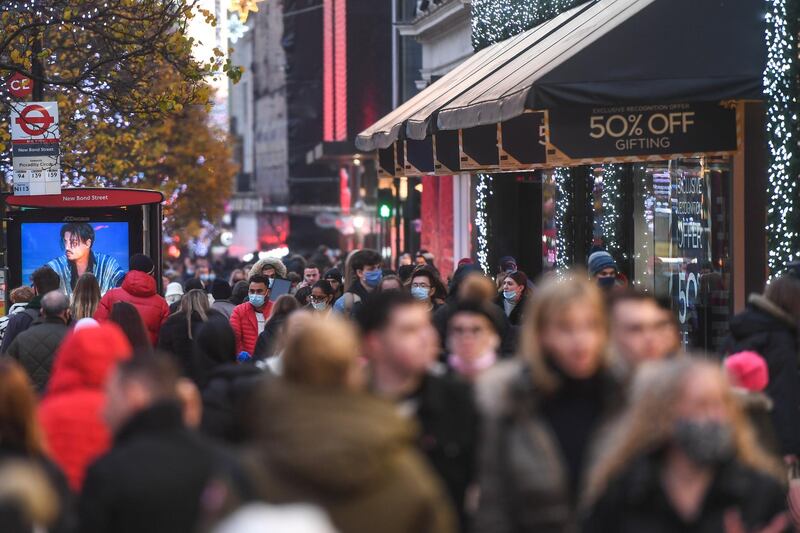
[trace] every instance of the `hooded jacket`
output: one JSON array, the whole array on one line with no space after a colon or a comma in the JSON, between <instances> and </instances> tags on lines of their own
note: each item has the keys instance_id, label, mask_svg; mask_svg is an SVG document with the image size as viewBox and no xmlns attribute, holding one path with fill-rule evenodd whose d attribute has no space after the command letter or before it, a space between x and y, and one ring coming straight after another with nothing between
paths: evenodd
<instances>
[{"instance_id":1,"label":"hooded jacket","mask_svg":"<svg viewBox=\"0 0 800 533\"><path fill-rule=\"evenodd\" d=\"M311 388L275 381L263 388L259 404L269 406L270 416L260 419L257 475L263 499L275 503L312 502L326 510L338 531L345 533L376 531L383 533L440 533L456 531L452 510L441 486L414 447L414 425L399 416L394 406L370 396L342 391Z\"/></svg>"},{"instance_id":2,"label":"hooded jacket","mask_svg":"<svg viewBox=\"0 0 800 533\"><path fill-rule=\"evenodd\" d=\"M747 350L756 352L763 357L768 366L769 382L765 391L774 403L771 413L773 423L783 454L800 454L800 383L800 374L798 370L799 356L797 322L790 316L764 297L760 295L751 295L746 310L732 318L729 325L731 334L725 349L727 355Z\"/></svg>"},{"instance_id":3,"label":"hooded jacket","mask_svg":"<svg viewBox=\"0 0 800 533\"><path fill-rule=\"evenodd\" d=\"M100 414L105 400L104 386L107 378L116 363L130 357L131 349L128 340L116 325L107 323L95 328L86 328L68 335L57 354L46 394L39 405L38 414L52 458L64 471L72 488L76 491L80 489L86 467L109 447L110 439L109 432Z\"/></svg>"},{"instance_id":4,"label":"hooded jacket","mask_svg":"<svg viewBox=\"0 0 800 533\"><path fill-rule=\"evenodd\" d=\"M248 275L248 280L255 275L260 275L266 267L271 267L275 269L277 277L285 279L287 275L287 268L281 260L276 258L268 258L257 261L251 269Z\"/></svg>"},{"instance_id":5,"label":"hooded jacket","mask_svg":"<svg viewBox=\"0 0 800 533\"><path fill-rule=\"evenodd\" d=\"M169 307L165 299L157 293L155 279L148 274L140 271L130 271L125 277L121 287L109 290L100 301L94 316L99 323L108 320L114 304L118 302L126 302L135 306L143 320L150 337L151 343L156 347L158 340L159 331L169 315Z\"/></svg>"}]
</instances>

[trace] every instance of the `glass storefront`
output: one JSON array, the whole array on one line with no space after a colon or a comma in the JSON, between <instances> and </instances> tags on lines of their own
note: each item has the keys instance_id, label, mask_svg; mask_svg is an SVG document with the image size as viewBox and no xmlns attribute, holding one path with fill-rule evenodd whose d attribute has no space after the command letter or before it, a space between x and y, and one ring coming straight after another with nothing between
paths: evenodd
<instances>
[{"instance_id":1,"label":"glass storefront","mask_svg":"<svg viewBox=\"0 0 800 533\"><path fill-rule=\"evenodd\" d=\"M732 305L730 202L731 194L732 160L725 157L696 157L625 165L599 165L573 170L573 178L586 179L590 219L585 221L587 238L593 246L608 249L618 262L625 282L669 302L680 323L683 344L686 348L718 352L727 335ZM556 171L542 171L542 265L545 272L555 267L558 247L558 204L561 200L555 177Z\"/></svg>"},{"instance_id":2,"label":"glass storefront","mask_svg":"<svg viewBox=\"0 0 800 533\"><path fill-rule=\"evenodd\" d=\"M719 350L728 333L728 319L731 309L731 268L729 206L730 202L731 162L729 158L699 157L634 165L632 171L634 194L634 278L636 286L669 300L680 323L684 346L714 352Z\"/></svg>"}]
</instances>

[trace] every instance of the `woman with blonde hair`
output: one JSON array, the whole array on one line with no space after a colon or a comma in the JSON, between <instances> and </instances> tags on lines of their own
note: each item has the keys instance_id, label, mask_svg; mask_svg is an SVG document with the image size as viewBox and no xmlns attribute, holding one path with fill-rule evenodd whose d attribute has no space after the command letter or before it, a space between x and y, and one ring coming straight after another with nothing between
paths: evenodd
<instances>
[{"instance_id":1,"label":"woman with blonde hair","mask_svg":"<svg viewBox=\"0 0 800 533\"><path fill-rule=\"evenodd\" d=\"M609 440L606 452L592 472L587 497L590 508L584 523L585 532L740 531L786 531L788 524L785 487L781 481L782 469L778 461L760 449L722 371L716 364L701 359L681 358L645 364L634 381L628 410Z\"/></svg>"},{"instance_id":2,"label":"woman with blonde hair","mask_svg":"<svg viewBox=\"0 0 800 533\"><path fill-rule=\"evenodd\" d=\"M254 418L254 484L264 501L275 502L312 501L325 510L338 530L344 532L407 533L411 532L450 533L456 531L452 509L442 488L416 447L416 433L412 423L391 404L365 392L358 335L353 324L333 315L321 320L310 318L310 312L302 310L291 315L290 322L304 315L308 315L287 332L282 376L261 387L253 405L270 405L270 415Z\"/></svg>"},{"instance_id":3,"label":"woman with blonde hair","mask_svg":"<svg viewBox=\"0 0 800 533\"><path fill-rule=\"evenodd\" d=\"M85 318L89 318L93 317L101 298L101 293L99 284L93 273L84 273L78 280L71 296L71 312L73 320L77 321Z\"/></svg>"},{"instance_id":4,"label":"woman with blonde hair","mask_svg":"<svg viewBox=\"0 0 800 533\"><path fill-rule=\"evenodd\" d=\"M498 364L486 372L477 383L477 399L482 415L482 437L479 467L480 500L473 524L475 533L492 533L563 532L577 527L575 510L591 452L622 404L621 386L609 369L607 351L607 323L603 297L599 289L584 273L576 272L546 280L528 304L521 327L520 347L516 359Z\"/></svg>"},{"instance_id":5,"label":"woman with blonde hair","mask_svg":"<svg viewBox=\"0 0 800 533\"><path fill-rule=\"evenodd\" d=\"M199 381L199 379L193 366L193 341L200 326L208 320L209 313L218 313L210 309L209 301L205 292L199 289L192 289L183 296L180 309L168 317L161 330L158 341L158 348L173 355L176 361L183 370L183 375Z\"/></svg>"}]
</instances>

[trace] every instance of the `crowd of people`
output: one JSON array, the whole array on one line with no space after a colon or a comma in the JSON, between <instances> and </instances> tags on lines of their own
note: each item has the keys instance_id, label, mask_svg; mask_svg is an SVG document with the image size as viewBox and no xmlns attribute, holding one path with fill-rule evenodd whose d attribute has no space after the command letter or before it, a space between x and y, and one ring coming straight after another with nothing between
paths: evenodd
<instances>
[{"instance_id":1,"label":"crowd of people","mask_svg":"<svg viewBox=\"0 0 800 533\"><path fill-rule=\"evenodd\" d=\"M718 532L790 532L800 523L789 480L796 477L800 452L800 375L799 371L800 267L778 276L731 321L731 336L723 354L685 353L671 304L623 285L611 254L596 250L581 269L529 279L513 257L503 257L491 278L469 259L461 260L452 275L442 276L431 253L404 254L393 271L378 252L364 248L339 261L324 251L312 257L265 258L248 265L218 265L203 258L167 265L159 284L151 258L134 254L121 285L104 293L91 273L83 274L67 297L57 272L45 265L33 272L30 285L11 290L12 307L0 323L0 526L3 532L339 533Z\"/></svg>"}]
</instances>

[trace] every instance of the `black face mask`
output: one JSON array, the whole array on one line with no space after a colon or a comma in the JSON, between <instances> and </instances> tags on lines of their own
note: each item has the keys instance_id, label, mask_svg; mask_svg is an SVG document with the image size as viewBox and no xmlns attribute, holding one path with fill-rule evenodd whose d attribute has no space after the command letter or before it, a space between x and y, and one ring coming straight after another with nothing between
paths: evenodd
<instances>
[{"instance_id":1,"label":"black face mask","mask_svg":"<svg viewBox=\"0 0 800 533\"><path fill-rule=\"evenodd\" d=\"M735 449L733 433L728 424L712 420L699 421L690 419L681 419L676 422L673 436L674 444L680 448L692 461L701 466L717 466L731 460L735 455Z\"/></svg>"},{"instance_id":2,"label":"black face mask","mask_svg":"<svg viewBox=\"0 0 800 533\"><path fill-rule=\"evenodd\" d=\"M615 286L616 281L616 277L602 277L597 279L597 282L600 288L604 290L609 290Z\"/></svg>"}]
</instances>

